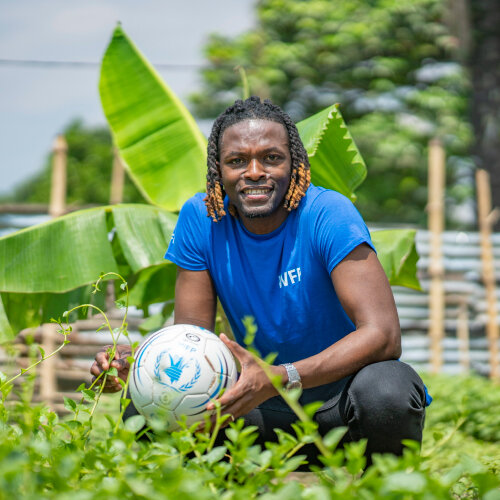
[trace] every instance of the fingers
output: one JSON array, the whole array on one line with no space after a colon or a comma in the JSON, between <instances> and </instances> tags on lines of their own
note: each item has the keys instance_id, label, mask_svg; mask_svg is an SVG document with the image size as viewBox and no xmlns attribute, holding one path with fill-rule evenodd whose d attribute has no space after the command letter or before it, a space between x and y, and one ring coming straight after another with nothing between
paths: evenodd
<instances>
[{"instance_id":1,"label":"fingers","mask_svg":"<svg viewBox=\"0 0 500 500\"><path fill-rule=\"evenodd\" d=\"M118 346L114 358L110 363L109 356L109 351L112 346L106 346L96 354L95 360L90 369L90 372L93 376L93 383L98 379L96 383L101 384L104 377L99 378L102 374L112 368L116 368L119 378L114 376L107 376L105 384L103 388L103 392L119 392L122 388L119 379L126 380L127 378L130 366L126 358L130 353L128 346Z\"/></svg>"},{"instance_id":2,"label":"fingers","mask_svg":"<svg viewBox=\"0 0 500 500\"><path fill-rule=\"evenodd\" d=\"M226 407L226 406L231 404L235 401L240 397L239 390L236 394L234 390L237 384L235 386L224 393L221 397L216 400L222 407ZM215 401L210 401L212 402L208 403L206 408L210 411L215 409Z\"/></svg>"},{"instance_id":3,"label":"fingers","mask_svg":"<svg viewBox=\"0 0 500 500\"><path fill-rule=\"evenodd\" d=\"M220 338L224 343L236 357L240 362L249 358L251 358L251 354L245 349L236 342L230 339L223 333L221 333Z\"/></svg>"},{"instance_id":4,"label":"fingers","mask_svg":"<svg viewBox=\"0 0 500 500\"><path fill-rule=\"evenodd\" d=\"M119 392L123 388L119 381L119 378L117 377L108 376L106 379L106 382L103 388L103 392L108 393L112 393ZM99 386L103 379L102 379L96 382ZM94 376L92 382L94 383L96 379Z\"/></svg>"},{"instance_id":5,"label":"fingers","mask_svg":"<svg viewBox=\"0 0 500 500\"><path fill-rule=\"evenodd\" d=\"M109 362L109 358L108 349L106 346L104 349L100 351L96 354L95 361L94 365L96 365L103 371L104 371L108 370L110 366Z\"/></svg>"}]
</instances>

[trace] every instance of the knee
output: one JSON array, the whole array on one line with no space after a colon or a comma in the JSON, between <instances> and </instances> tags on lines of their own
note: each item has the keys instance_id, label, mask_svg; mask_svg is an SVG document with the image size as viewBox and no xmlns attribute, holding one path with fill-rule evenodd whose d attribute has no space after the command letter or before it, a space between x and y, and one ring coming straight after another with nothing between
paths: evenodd
<instances>
[{"instance_id":1,"label":"knee","mask_svg":"<svg viewBox=\"0 0 500 500\"><path fill-rule=\"evenodd\" d=\"M368 365L358 372L353 379L348 393L355 412L360 417L366 417L371 419L376 416L376 421L390 425L401 423L400 419L415 418L423 418L425 403L425 392L423 384L417 373L407 364L395 360L391 360Z\"/></svg>"}]
</instances>

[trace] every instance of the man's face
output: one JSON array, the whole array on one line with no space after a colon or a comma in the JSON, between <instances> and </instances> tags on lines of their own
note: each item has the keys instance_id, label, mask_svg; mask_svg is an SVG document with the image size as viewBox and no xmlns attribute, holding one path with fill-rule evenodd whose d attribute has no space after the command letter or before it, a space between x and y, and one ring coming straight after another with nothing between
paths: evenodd
<instances>
[{"instance_id":1,"label":"man's face","mask_svg":"<svg viewBox=\"0 0 500 500\"><path fill-rule=\"evenodd\" d=\"M287 213L282 204L290 182L291 168L291 161L287 131L282 124L272 121L260 119L250 119L235 124L229 127L224 131L220 145L219 164L223 186L229 198L248 229L252 230L246 222L253 224L247 219L267 218L263 227L270 228L274 226L278 227L286 217Z\"/></svg>"}]
</instances>

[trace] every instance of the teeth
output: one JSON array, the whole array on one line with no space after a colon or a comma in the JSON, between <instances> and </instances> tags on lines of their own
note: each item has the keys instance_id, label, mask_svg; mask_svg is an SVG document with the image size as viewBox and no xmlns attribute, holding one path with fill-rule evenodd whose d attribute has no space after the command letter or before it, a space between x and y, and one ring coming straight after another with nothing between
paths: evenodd
<instances>
[{"instance_id":1,"label":"teeth","mask_svg":"<svg viewBox=\"0 0 500 500\"><path fill-rule=\"evenodd\" d=\"M245 192L247 194L254 195L265 194L270 190L268 189L246 189Z\"/></svg>"}]
</instances>

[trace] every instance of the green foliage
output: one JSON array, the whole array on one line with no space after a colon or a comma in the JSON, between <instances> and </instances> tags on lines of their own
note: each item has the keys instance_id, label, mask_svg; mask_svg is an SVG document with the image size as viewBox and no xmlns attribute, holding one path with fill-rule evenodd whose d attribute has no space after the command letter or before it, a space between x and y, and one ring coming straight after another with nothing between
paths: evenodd
<instances>
[{"instance_id":1,"label":"green foliage","mask_svg":"<svg viewBox=\"0 0 500 500\"><path fill-rule=\"evenodd\" d=\"M311 166L311 180L313 184L338 191L353 200L355 199L354 190L362 183L366 176L366 166L342 118L337 106L333 105L296 124L300 135L308 154Z\"/></svg>"},{"instance_id":2,"label":"green foliage","mask_svg":"<svg viewBox=\"0 0 500 500\"><path fill-rule=\"evenodd\" d=\"M445 401L447 404L438 403L429 414L429 422L433 427L448 426L452 423L457 423L461 419L465 419L460 427L460 431L476 439L487 442L500 443L500 412L494 410L500 408L500 388L498 384L488 383L483 379L477 376L462 376L451 377L434 376L432 393L438 401Z\"/></svg>"},{"instance_id":3,"label":"green foliage","mask_svg":"<svg viewBox=\"0 0 500 500\"><path fill-rule=\"evenodd\" d=\"M68 145L67 160L67 200L68 204L80 205L85 204L109 204L111 175L113 158L111 137L109 131L106 127L92 127L86 126L79 120L73 120L62 132ZM11 196L4 197L2 201L10 201L26 203L47 203L50 198L50 191L52 160L52 154L49 154L42 170L33 177L16 188ZM143 198L133 183L127 178L124 186L123 201L128 202L142 202Z\"/></svg>"},{"instance_id":4,"label":"green foliage","mask_svg":"<svg viewBox=\"0 0 500 500\"><path fill-rule=\"evenodd\" d=\"M255 444L255 428L242 428L242 419L229 425L224 446L214 447L209 433L194 433L194 427L167 434L158 431L152 440L137 441L136 431L145 423L140 417L119 424L117 397L102 397L97 388L80 388L82 396L79 402L66 398L67 417L61 418L41 405L32 404L27 400L7 400L4 394L0 402L0 428L2 435L0 446L0 499L90 499L102 497L110 499L155 498L217 499L256 498L268 499L289 498L317 499L330 498L356 499L361 498L418 499L481 498L498 499L500 456L499 442L490 444L488 449L466 432L453 434L452 438L435 446L435 437L442 427L453 428L453 423L437 422L444 407L451 405L440 397L452 394L445 388L453 383L454 377L426 377L436 398L429 411L422 456L413 446L407 449L403 457L387 455L376 456L373 464L362 474L364 442L354 443L341 450L334 450L339 436L324 439L324 443L332 453L327 465L313 474L297 473L290 475L303 461L300 452L300 443L310 441L314 427L298 423L296 435L281 432L278 443L268 443L264 449ZM472 382L481 395L499 391L498 387L485 380L476 379ZM484 408L485 417L495 417L496 407ZM457 390L459 397L467 394L461 385L450 387Z\"/></svg>"},{"instance_id":5,"label":"green foliage","mask_svg":"<svg viewBox=\"0 0 500 500\"><path fill-rule=\"evenodd\" d=\"M282 107L297 121L335 103L340 103L340 109L367 164L369 175L357 194L360 211L370 221L425 223L427 142L433 136L442 137L448 154L448 206L451 217L455 206L472 194L469 187L472 165L467 153L472 137L467 118L469 83L467 72L455 59L456 41L442 21L447 4L444 0L342 0L334 2L327 0L260 0L257 5L257 28L233 39L217 35L211 37L204 51L210 65L202 71L203 91L192 96L195 112L202 117L214 117L241 93L241 82L235 66L244 66L251 92L271 99Z\"/></svg>"},{"instance_id":6,"label":"green foliage","mask_svg":"<svg viewBox=\"0 0 500 500\"><path fill-rule=\"evenodd\" d=\"M149 304L173 300L175 275L174 265L162 259L176 221L176 216L152 206L135 204L90 209L70 214L7 236L0 239L0 261L3 272L0 278L0 312L1 342L12 338L17 331L28 326L36 326L83 302L89 302L91 290L89 286L102 271L120 272L130 284L131 292L130 296L131 304L143 309L147 317ZM171 307L166 306L161 317L162 322L171 311ZM117 296L124 294L117 285Z\"/></svg>"},{"instance_id":7,"label":"green foliage","mask_svg":"<svg viewBox=\"0 0 500 500\"><path fill-rule=\"evenodd\" d=\"M102 62L99 87L103 109L120 152L127 165L129 173L147 200L170 211L178 211L186 200L196 192L203 190L206 182L206 141L191 115L178 98L169 88L119 26L115 30Z\"/></svg>"},{"instance_id":8,"label":"green foliage","mask_svg":"<svg viewBox=\"0 0 500 500\"><path fill-rule=\"evenodd\" d=\"M380 230L372 233L372 241L376 249L383 247L384 251L377 254L391 285L396 286L404 286L418 290L422 290L417 277L417 262L419 257L416 249L415 240L415 231L410 230L406 231L384 230Z\"/></svg>"},{"instance_id":9,"label":"green foliage","mask_svg":"<svg viewBox=\"0 0 500 500\"><path fill-rule=\"evenodd\" d=\"M497 409L500 398L500 386L486 380L472 377L425 377L435 399L427 414L427 426L422 454L417 443L409 442L402 457L376 455L371 466L365 470L365 440L336 449L346 428L334 429L321 439L312 416L320 404L313 403L303 408L297 403L299 394L285 393L278 380L272 382L298 416L293 435L279 430L277 442L256 446L257 430L254 426L245 427L241 418L222 431L221 426L227 419L216 405L216 421L213 428L207 418L204 431L197 431L197 424L166 434L160 418L144 428L145 418L139 415L122 422L123 414L130 401L122 396L107 401L107 410L99 411L104 405L102 390L106 377L118 375L115 367L104 372L88 387L81 383L79 401L65 397L64 405L69 415L62 419L44 406L31 404L33 374L28 372L63 348L71 339L71 327L59 322L64 339L54 353L46 353L40 348L31 366L10 378L0 372L0 461L0 499L46 499L141 498L171 497L192 499L279 498L383 498L400 499L497 498L500 485L500 449L497 437L500 430ZM313 466L314 475L290 477L290 473L306 463L301 452L303 445L316 443L324 467ZM103 311L99 309L113 338L109 355L113 357L120 335L128 336L125 316L120 327L113 331ZM485 426L489 427L489 443L476 438ZM225 432L224 445L215 447L215 439L218 432ZM128 304L128 284L120 275L114 275L121 283ZM250 343L255 327L251 318L246 318ZM12 382L24 375L24 383L15 387ZM103 274L94 286L96 291L107 276ZM469 402L484 397L486 402L479 404ZM122 383L124 394L127 390L128 380ZM131 345L131 363L136 345ZM11 398L13 391L18 393L18 399ZM85 304L74 309L96 306ZM475 398L468 398L472 389ZM63 315L68 319L72 310Z\"/></svg>"}]
</instances>

